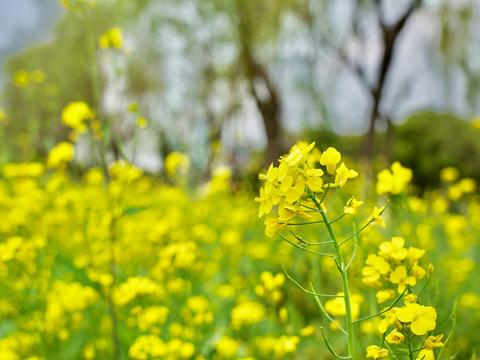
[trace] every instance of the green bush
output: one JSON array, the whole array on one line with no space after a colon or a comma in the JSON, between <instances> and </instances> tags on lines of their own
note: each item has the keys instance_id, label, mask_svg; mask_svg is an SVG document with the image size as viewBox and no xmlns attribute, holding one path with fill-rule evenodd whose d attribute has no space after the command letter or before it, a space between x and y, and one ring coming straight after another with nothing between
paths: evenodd
<instances>
[{"instance_id":1,"label":"green bush","mask_svg":"<svg viewBox=\"0 0 480 360\"><path fill-rule=\"evenodd\" d=\"M480 181L480 131L472 127L470 123L451 114L445 114L430 112L422 112L410 116L405 123L396 128L395 139L393 146L393 158L398 160L403 164L411 168L414 172L414 180L417 185L423 188L436 185L439 181L439 173L442 168L449 166L455 166L460 172L462 176L468 176Z\"/></svg>"}]
</instances>

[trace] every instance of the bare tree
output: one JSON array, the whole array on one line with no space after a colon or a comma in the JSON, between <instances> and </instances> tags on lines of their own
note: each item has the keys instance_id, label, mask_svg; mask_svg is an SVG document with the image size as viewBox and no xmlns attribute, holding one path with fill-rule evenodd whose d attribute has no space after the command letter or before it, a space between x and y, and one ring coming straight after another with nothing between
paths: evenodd
<instances>
[{"instance_id":1,"label":"bare tree","mask_svg":"<svg viewBox=\"0 0 480 360\"><path fill-rule=\"evenodd\" d=\"M251 28L250 19L244 5L241 0L236 0L236 6L238 13L238 19L237 23L238 29L238 37L241 53L240 58L248 85L249 91L255 101L263 122L267 139L267 146L265 160L267 164L278 158L284 150L282 145L281 114L281 102L280 95L270 76L266 67L255 58L252 46L253 42ZM266 91L265 94L260 91L258 86L260 83Z\"/></svg>"},{"instance_id":2,"label":"bare tree","mask_svg":"<svg viewBox=\"0 0 480 360\"><path fill-rule=\"evenodd\" d=\"M383 50L378 71L376 80L371 90L372 99L372 103L369 120L368 130L365 142L365 155L368 159L372 159L374 152L375 127L378 119L382 118L379 108L383 98L384 90L388 75L391 69L392 61L397 44L399 36L405 28L405 25L414 12L422 5L422 0L413 0L403 15L393 24L387 24L383 13L382 4L382 0L375 0L375 7L379 24L381 30L383 43ZM383 116L387 124L387 136L392 136L392 132L391 119L387 116Z\"/></svg>"}]
</instances>

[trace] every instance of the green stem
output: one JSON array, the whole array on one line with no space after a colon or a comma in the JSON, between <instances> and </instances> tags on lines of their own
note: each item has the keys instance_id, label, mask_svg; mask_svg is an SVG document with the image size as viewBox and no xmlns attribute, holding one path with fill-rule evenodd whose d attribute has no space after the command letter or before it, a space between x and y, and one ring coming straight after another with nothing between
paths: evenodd
<instances>
[{"instance_id":1,"label":"green stem","mask_svg":"<svg viewBox=\"0 0 480 360\"><path fill-rule=\"evenodd\" d=\"M413 355L411 345L410 336L407 336L408 350L408 355L410 360L413 360Z\"/></svg>"},{"instance_id":2,"label":"green stem","mask_svg":"<svg viewBox=\"0 0 480 360\"><path fill-rule=\"evenodd\" d=\"M348 275L344 258L335 234L332 228L331 223L326 213L324 212L315 196L311 196L311 198L319 210L324 221L328 232L333 244L336 255L337 266L341 274L346 314L346 328L348 341L347 346L349 358L354 359L355 355L355 336L354 332L350 293Z\"/></svg>"},{"instance_id":3,"label":"green stem","mask_svg":"<svg viewBox=\"0 0 480 360\"><path fill-rule=\"evenodd\" d=\"M99 140L99 157L100 163L104 176L104 189L108 195L107 188L110 181L110 176L107 163L107 154L105 140L106 129L108 129L109 125L105 118L101 113L101 87L99 79L99 72L97 60L96 35L92 26L91 15L89 10L85 20L86 26L86 38L87 42L86 46L89 58L89 74L91 83L92 97L92 104L102 124L101 137ZM109 266L110 273L113 280L109 290L106 294L106 298L112 330L111 335L113 359L121 359L121 347L118 326L118 322L117 311L113 297L113 292L116 285L116 263L115 254L116 232L116 218L112 211L112 217L109 232L109 249L110 253ZM110 209L114 208L110 204Z\"/></svg>"}]
</instances>

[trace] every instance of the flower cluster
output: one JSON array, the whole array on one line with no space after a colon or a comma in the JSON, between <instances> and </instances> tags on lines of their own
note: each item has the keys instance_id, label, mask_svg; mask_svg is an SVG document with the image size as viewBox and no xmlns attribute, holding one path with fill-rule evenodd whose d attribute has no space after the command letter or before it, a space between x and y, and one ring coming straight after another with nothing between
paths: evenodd
<instances>
[{"instance_id":1,"label":"flower cluster","mask_svg":"<svg viewBox=\"0 0 480 360\"><path fill-rule=\"evenodd\" d=\"M388 344L401 347L407 345L406 354L411 354L412 344L417 344L421 346L416 359L435 359L434 349L444 346L442 342L443 335L430 335L430 332L434 330L436 326L437 313L434 307L421 305L415 302L415 297L410 297L410 299L405 298L406 304L402 307L394 307L385 313L385 317L379 322L378 329L380 333L385 334L384 339ZM375 359L387 358L389 354L388 350L376 345L372 345L367 348L367 357Z\"/></svg>"},{"instance_id":2,"label":"flower cluster","mask_svg":"<svg viewBox=\"0 0 480 360\"><path fill-rule=\"evenodd\" d=\"M44 72L40 70L29 71L25 70L19 70L15 72L14 77L14 81L15 85L19 87L23 87L27 86L31 84L41 83L45 81L46 76Z\"/></svg>"},{"instance_id":3,"label":"flower cluster","mask_svg":"<svg viewBox=\"0 0 480 360\"><path fill-rule=\"evenodd\" d=\"M400 162L394 162L389 169L385 169L381 171L377 174L377 186L376 190L379 195L384 194L389 194L396 195L400 194L404 192L411 181L413 175L411 170L401 165Z\"/></svg>"},{"instance_id":4,"label":"flower cluster","mask_svg":"<svg viewBox=\"0 0 480 360\"><path fill-rule=\"evenodd\" d=\"M396 236L389 241L386 241L381 244L377 253L369 255L362 270L362 281L365 285L376 288L382 287L385 283L393 285L397 288L398 293L404 292L407 287L415 286L418 280L422 279L426 274L426 270L418 264L419 260L424 256L425 250L412 247L406 248L404 238ZM383 302L394 297L394 292L391 290L381 290L377 292L377 299L379 303Z\"/></svg>"},{"instance_id":5,"label":"flower cluster","mask_svg":"<svg viewBox=\"0 0 480 360\"><path fill-rule=\"evenodd\" d=\"M312 197L324 192L325 188L343 187L349 180L358 176L357 172L348 168L341 160L341 154L335 149L331 147L322 153L314 148L315 143L308 144L301 142L292 147L288 154L280 158L278 168L271 164L266 174L260 174L259 178L265 182L264 186L260 189L260 195L254 200L260 203L259 212L259 217L266 215L265 223L267 236L273 236L278 230L287 225L288 221L297 216L306 218L310 217L307 210L313 206ZM271 213L275 209L276 213Z\"/></svg>"},{"instance_id":6,"label":"flower cluster","mask_svg":"<svg viewBox=\"0 0 480 360\"><path fill-rule=\"evenodd\" d=\"M412 356L411 349L413 343L423 342L423 346L416 359L434 359L433 349L442 346L442 335L437 336L429 335L436 327L437 312L434 307L418 304L418 296L411 291L418 281L426 276L427 271L417 263L424 256L425 250L412 247L405 247L405 239L397 236L388 241L381 243L377 254L370 254L362 271L362 282L368 286L376 288L384 287L376 292L376 301L380 304L396 297L392 305L382 312L383 317L378 323L378 331L383 335L386 342L391 345L408 346L405 351ZM376 345L372 345L367 348L367 357L375 359L388 358L389 350ZM395 306L403 296L404 306ZM395 287L399 295L396 296L395 291L387 286L389 285Z\"/></svg>"},{"instance_id":7,"label":"flower cluster","mask_svg":"<svg viewBox=\"0 0 480 360\"><path fill-rule=\"evenodd\" d=\"M283 297L281 289L285 281L285 277L283 273L278 273L274 275L270 272L262 272L260 275L260 283L255 287L255 291L258 296L274 303L279 303Z\"/></svg>"}]
</instances>

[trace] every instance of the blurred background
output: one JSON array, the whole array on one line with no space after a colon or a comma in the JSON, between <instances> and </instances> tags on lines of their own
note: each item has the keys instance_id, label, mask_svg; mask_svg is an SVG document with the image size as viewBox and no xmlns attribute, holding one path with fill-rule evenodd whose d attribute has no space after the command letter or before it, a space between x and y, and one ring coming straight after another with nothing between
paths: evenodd
<instances>
[{"instance_id":1,"label":"blurred background","mask_svg":"<svg viewBox=\"0 0 480 360\"><path fill-rule=\"evenodd\" d=\"M111 124L109 156L115 159L121 146L126 153L135 153L135 163L151 173L161 172L164 156L174 149L189 154L199 179L204 178L216 165L229 165L239 174L253 173L276 158L298 139L315 140L320 147L335 146L364 164L383 164L395 158L414 170L416 184L422 188L436 185L440 169L454 164L464 176L480 179L480 13L480 1L474 0L196 0L0 0L0 82L2 90L0 98L0 162L43 159L54 144L68 137L68 130L60 121L62 109L71 101L84 101ZM122 28L123 43L122 49L98 49L96 42L99 36L112 27ZM133 140L134 121L127 106L138 103L138 112L150 125ZM76 165L82 169L95 161L86 144L80 142Z\"/></svg>"}]
</instances>

